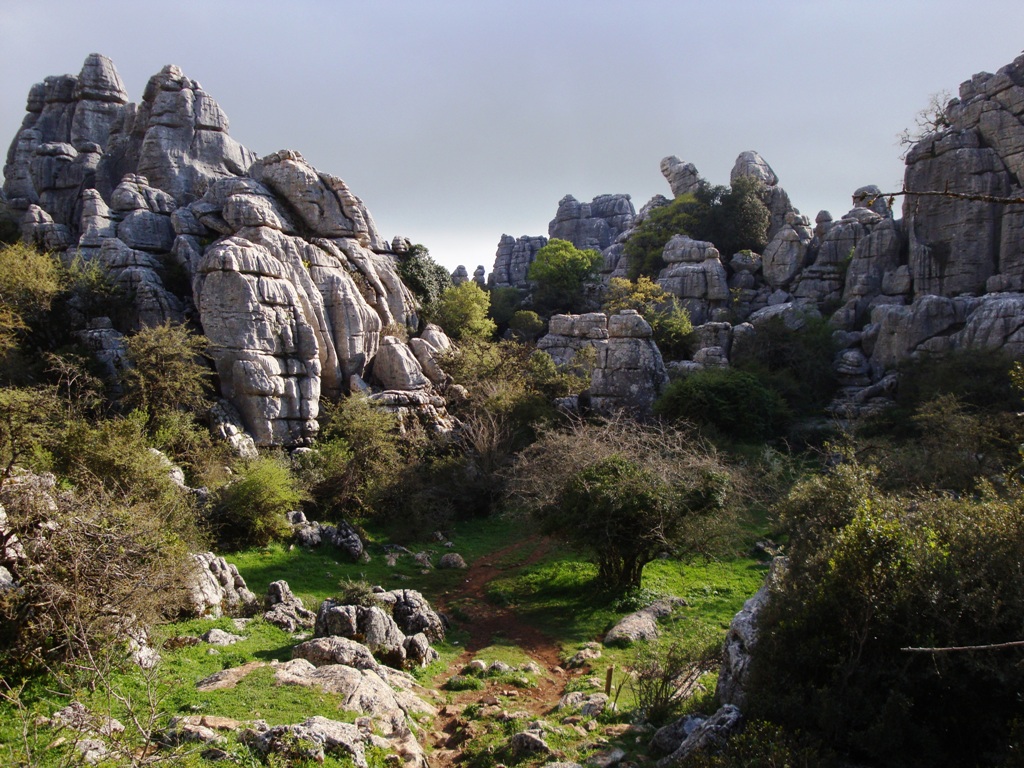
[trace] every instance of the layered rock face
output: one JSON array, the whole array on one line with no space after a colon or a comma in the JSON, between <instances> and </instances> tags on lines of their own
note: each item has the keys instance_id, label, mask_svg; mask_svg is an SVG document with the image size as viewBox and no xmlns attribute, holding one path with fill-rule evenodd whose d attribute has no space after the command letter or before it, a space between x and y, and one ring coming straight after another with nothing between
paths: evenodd
<instances>
[{"instance_id":1,"label":"layered rock face","mask_svg":"<svg viewBox=\"0 0 1024 768\"><path fill-rule=\"evenodd\" d=\"M316 433L320 395L337 396L373 377L383 328L403 326L415 333L419 325L417 301L395 273L398 256L378 231L366 207L341 179L316 170L295 151L283 151L259 158L229 136L227 117L211 96L172 65L150 79L140 104L131 104L112 62L93 53L78 76L51 77L30 90L25 121L6 158L4 192L8 206L21 216L22 236L70 259L77 257L101 263L132 300L115 323L124 332L165 322L195 321L207 337L222 391L258 444L300 444ZM421 392L431 387L411 349L395 339L386 343L390 358L378 365L378 386Z\"/></svg>"},{"instance_id":2,"label":"layered rock face","mask_svg":"<svg viewBox=\"0 0 1024 768\"><path fill-rule=\"evenodd\" d=\"M538 341L538 348L548 353L558 365L570 365L579 352L587 348L594 348L595 359L588 395L590 406L597 414L610 415L621 412L643 417L651 414L653 404L669 380L661 353L653 340L651 326L634 310L624 310L610 317L602 313L552 316L549 325L549 333Z\"/></svg>"},{"instance_id":3,"label":"layered rock face","mask_svg":"<svg viewBox=\"0 0 1024 768\"><path fill-rule=\"evenodd\" d=\"M696 241L681 233L668 241L661 256L666 264L656 281L687 308L695 325L698 344L692 360L672 365L683 371L710 365L728 365L733 341L754 339L759 326L777 317L796 326L814 316L828 317L840 348L833 365L843 389L833 409L844 417L872 410L893 390L896 365L910 358L965 349L1020 355L1024 329L1024 204L1006 202L1024 197L1024 59L1024 55L995 74L980 73L960 86L960 96L946 107L948 126L920 140L908 153L902 219L897 219L881 188L869 184L852 192L852 209L838 219L823 210L812 221L793 207L773 168L753 150L738 155L729 182L751 177L760 183L771 220L764 252L719 253L714 243ZM604 278L628 274L622 245L650 212L670 201L657 195L630 221L622 215L612 241L596 237L601 225L572 197L562 199L551 231L581 247L601 247L605 257ZM674 197L695 192L701 179L695 166L670 155L660 165ZM570 354L583 338L555 333L546 343L557 360Z\"/></svg>"},{"instance_id":4,"label":"layered rock face","mask_svg":"<svg viewBox=\"0 0 1024 768\"><path fill-rule=\"evenodd\" d=\"M580 249L592 249L601 252L605 258L604 272L611 272L619 261L626 234L634 227L636 212L628 194L607 194L596 197L589 203L581 202L571 195L567 195L559 202L555 217L549 224L548 236L524 236L517 238L502 234L498 245L492 270L487 283L492 287L510 287L529 292L532 286L526 274L538 251L551 239L567 240Z\"/></svg>"}]
</instances>

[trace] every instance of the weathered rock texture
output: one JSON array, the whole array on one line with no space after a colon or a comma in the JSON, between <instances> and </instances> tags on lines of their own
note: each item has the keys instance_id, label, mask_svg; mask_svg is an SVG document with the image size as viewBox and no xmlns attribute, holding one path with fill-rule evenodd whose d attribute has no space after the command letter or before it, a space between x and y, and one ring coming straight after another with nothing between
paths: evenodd
<instances>
[{"instance_id":1,"label":"weathered rock texture","mask_svg":"<svg viewBox=\"0 0 1024 768\"><path fill-rule=\"evenodd\" d=\"M320 396L348 393L352 379L376 376L378 387L421 391L431 387L405 345L384 345L399 365L372 365L381 348L381 329L404 325L414 333L419 327L416 300L396 274L398 254L380 234L365 206L341 179L316 170L295 151L281 151L259 158L228 135L228 119L214 99L173 65L149 79L140 104L131 103L111 60L93 53L78 76L50 77L30 90L24 123L11 145L5 165L3 193L7 206L21 217L22 236L56 252L100 263L131 300L113 324L122 333L167 321L193 321L208 338L221 389L256 444L301 444L317 433ZM406 240L395 238L400 252Z\"/></svg>"},{"instance_id":2,"label":"weathered rock texture","mask_svg":"<svg viewBox=\"0 0 1024 768\"><path fill-rule=\"evenodd\" d=\"M655 400L667 382L668 376L662 356L653 340L651 326L634 310L625 310L609 317L602 313L553 316L549 323L549 333L538 341L538 349L546 351L558 365L571 365L580 351L587 348L594 349L595 361L591 376L591 385L586 397L595 412L606 415L627 412L640 416L649 415Z\"/></svg>"}]
</instances>

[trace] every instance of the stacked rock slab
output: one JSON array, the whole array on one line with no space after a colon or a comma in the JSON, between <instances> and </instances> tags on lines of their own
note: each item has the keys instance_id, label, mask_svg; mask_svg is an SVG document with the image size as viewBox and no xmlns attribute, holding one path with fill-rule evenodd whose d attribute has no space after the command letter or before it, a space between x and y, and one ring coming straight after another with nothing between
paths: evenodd
<instances>
[{"instance_id":1,"label":"stacked rock slab","mask_svg":"<svg viewBox=\"0 0 1024 768\"><path fill-rule=\"evenodd\" d=\"M571 365L577 353L590 346L596 351L596 361L591 376L591 385L588 395L592 410L605 415L626 412L639 416L649 415L655 400L667 382L667 373L662 356L653 340L651 326L634 310L625 310L609 317L601 313L578 315L555 315L550 320L549 333L538 341L538 348L548 353L558 365Z\"/></svg>"},{"instance_id":2,"label":"stacked rock slab","mask_svg":"<svg viewBox=\"0 0 1024 768\"><path fill-rule=\"evenodd\" d=\"M132 104L110 59L92 53L78 76L51 77L30 90L25 120L7 155L3 193L9 208L21 217L22 236L64 256L100 263L133 300L112 323L122 333L166 322L193 321L205 333L223 392L258 445L300 445L316 433L320 396L338 396L372 374L383 328L403 326L414 332L419 324L416 300L397 275L393 244L405 249L408 239L384 240L362 202L340 178L316 170L295 151L283 151L259 158L228 135L228 119L213 97L172 65L150 78L140 104ZM430 386L408 346L388 343L389 352L409 364L402 367L381 363L379 386L421 393Z\"/></svg>"},{"instance_id":3,"label":"stacked rock slab","mask_svg":"<svg viewBox=\"0 0 1024 768\"><path fill-rule=\"evenodd\" d=\"M536 254L549 240L544 236L522 236L517 239L503 233L497 248L493 269L487 281L492 288L515 288L527 291L530 287L527 275L530 266L536 258ZM462 281L469 280L468 272L465 277L459 276Z\"/></svg>"}]
</instances>

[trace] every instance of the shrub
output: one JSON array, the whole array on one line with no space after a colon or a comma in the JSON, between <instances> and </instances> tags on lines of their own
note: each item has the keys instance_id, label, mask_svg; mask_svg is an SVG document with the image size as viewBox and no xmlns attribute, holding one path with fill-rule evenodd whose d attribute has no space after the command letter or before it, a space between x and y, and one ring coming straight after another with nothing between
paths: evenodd
<instances>
[{"instance_id":1,"label":"shrub","mask_svg":"<svg viewBox=\"0 0 1024 768\"><path fill-rule=\"evenodd\" d=\"M414 244L407 255L398 258L397 269L399 276L420 302L425 311L429 313L430 308L443 292L452 286L451 277L446 268L439 264L431 257L427 248L420 244Z\"/></svg>"},{"instance_id":2,"label":"shrub","mask_svg":"<svg viewBox=\"0 0 1024 768\"><path fill-rule=\"evenodd\" d=\"M205 407L209 384L210 370L199 360L206 345L206 338L192 333L185 325L165 324L144 329L125 339L125 347L130 366L124 370L121 382L124 389L124 401L126 406L148 412L151 427L160 413L175 410L195 411Z\"/></svg>"},{"instance_id":3,"label":"shrub","mask_svg":"<svg viewBox=\"0 0 1024 768\"><path fill-rule=\"evenodd\" d=\"M511 287L498 287L489 290L490 300L490 315L500 330L506 328L517 311L521 308L523 301L523 293L518 289Z\"/></svg>"},{"instance_id":4,"label":"shrub","mask_svg":"<svg viewBox=\"0 0 1024 768\"><path fill-rule=\"evenodd\" d=\"M627 309L639 311L652 327L654 339L663 355L670 359L680 359L686 356L690 350L693 328L688 312L682 307L677 298L646 276L639 276L635 283L622 278L611 278L603 307L604 312L612 313Z\"/></svg>"},{"instance_id":5,"label":"shrub","mask_svg":"<svg viewBox=\"0 0 1024 768\"><path fill-rule=\"evenodd\" d=\"M597 278L597 270L604 259L599 252L591 249L581 250L566 240L552 239L537 252L535 259L529 266L527 278L536 283L535 302L537 306L550 311L563 311L578 312L584 308L584 288Z\"/></svg>"},{"instance_id":6,"label":"shrub","mask_svg":"<svg viewBox=\"0 0 1024 768\"><path fill-rule=\"evenodd\" d=\"M655 413L671 420L680 420L711 429L724 436L739 440L764 440L778 435L786 423L788 410L780 395L751 373L731 368L709 368L670 383L655 405Z\"/></svg>"},{"instance_id":7,"label":"shrub","mask_svg":"<svg viewBox=\"0 0 1024 768\"><path fill-rule=\"evenodd\" d=\"M678 640L637 644L628 665L630 675L628 684L633 694L637 708L645 721L658 725L664 724L677 714L685 700L692 695L701 677L717 669L721 663L722 645L720 636L705 627Z\"/></svg>"},{"instance_id":8,"label":"shrub","mask_svg":"<svg viewBox=\"0 0 1024 768\"><path fill-rule=\"evenodd\" d=\"M509 473L511 500L530 512L545 532L588 554L598 564L598 579L606 586L623 592L640 585L644 565L666 551L680 557L711 551L732 519L727 504L735 487L729 470L691 434L619 421L598 424L573 424L568 430L545 432L537 442L521 452Z\"/></svg>"},{"instance_id":9,"label":"shrub","mask_svg":"<svg viewBox=\"0 0 1024 768\"><path fill-rule=\"evenodd\" d=\"M214 524L219 537L227 546L237 548L266 546L272 541L287 538L292 531L284 515L303 500L295 479L282 461L269 457L261 457L240 465L237 470L237 478L219 489L215 503Z\"/></svg>"},{"instance_id":10,"label":"shrub","mask_svg":"<svg viewBox=\"0 0 1024 768\"><path fill-rule=\"evenodd\" d=\"M968 406L953 395L941 395L933 400L922 404L907 418L907 424L894 433L873 436L860 441L861 454L876 463L880 471L879 485L888 490L940 489L952 492L968 492L976 490L979 483L998 474L1019 460L1019 419L1016 414L1003 414L1003 418L992 418L992 414Z\"/></svg>"},{"instance_id":11,"label":"shrub","mask_svg":"<svg viewBox=\"0 0 1024 768\"><path fill-rule=\"evenodd\" d=\"M355 580L348 578L344 578L338 584L339 591L336 599L343 605L351 605L367 607L379 606L380 602L374 592L373 586L364 580Z\"/></svg>"},{"instance_id":12,"label":"shrub","mask_svg":"<svg viewBox=\"0 0 1024 768\"><path fill-rule=\"evenodd\" d=\"M416 461L421 444L416 434L402 435L397 417L381 408L365 396L356 394L343 399L335 405L324 403L321 433L313 454L299 460L300 476L312 495L312 502L328 516L339 518L344 516L371 517L379 513L380 494L399 477L405 466Z\"/></svg>"},{"instance_id":13,"label":"shrub","mask_svg":"<svg viewBox=\"0 0 1024 768\"><path fill-rule=\"evenodd\" d=\"M496 328L494 321L487 316L491 297L473 281L467 281L459 285L446 289L433 305L428 318L441 326L450 337L455 340L488 339L494 335Z\"/></svg>"},{"instance_id":14,"label":"shrub","mask_svg":"<svg viewBox=\"0 0 1024 768\"><path fill-rule=\"evenodd\" d=\"M760 617L760 641L751 665L750 715L772 719L788 729L804 729L877 765L952 766L994 763L1012 737L1024 672L1004 651L910 653L906 648L983 645L1019 640L1024 620L1024 574L1019 565L1024 542L1024 502L1018 487L1004 500L989 491L977 498L888 496L876 487L874 473L847 459L825 476L809 479L796 487L780 511L791 538L789 566Z\"/></svg>"},{"instance_id":15,"label":"shrub","mask_svg":"<svg viewBox=\"0 0 1024 768\"><path fill-rule=\"evenodd\" d=\"M787 328L782 318L777 317L758 326L755 333L733 346L731 360L734 367L755 374L765 383L781 395L794 414L818 414L831 400L838 385L832 365L836 350L832 328L826 319L806 316L803 326L795 331Z\"/></svg>"},{"instance_id":16,"label":"shrub","mask_svg":"<svg viewBox=\"0 0 1024 768\"><path fill-rule=\"evenodd\" d=\"M198 532L195 515L182 514L181 507L114 495L95 483L81 483L73 492L48 489L40 478L23 475L3 488L2 501L8 517L5 533L17 535L24 557L8 557L9 549L0 546L0 561L18 582L18 588L0 595L0 622L7 652L21 663L62 661L98 653L112 646L124 651L140 630L163 618L172 617L187 603L192 561L188 552L202 550L204 543Z\"/></svg>"},{"instance_id":17,"label":"shrub","mask_svg":"<svg viewBox=\"0 0 1024 768\"><path fill-rule=\"evenodd\" d=\"M830 768L844 764L828 748L812 742L800 733L789 733L775 724L760 719L746 724L742 732L731 736L719 751L704 750L696 753L686 762L687 768Z\"/></svg>"},{"instance_id":18,"label":"shrub","mask_svg":"<svg viewBox=\"0 0 1024 768\"><path fill-rule=\"evenodd\" d=\"M625 243L625 252L629 259L629 278L635 280L642 275L654 277L665 267L662 255L665 245L676 234L688 235L694 239L712 242L725 258L745 249L761 252L766 244L770 213L763 202L764 188L754 179L738 179L732 188L713 186L701 179L695 193L680 196L667 205L653 210Z\"/></svg>"},{"instance_id":19,"label":"shrub","mask_svg":"<svg viewBox=\"0 0 1024 768\"><path fill-rule=\"evenodd\" d=\"M159 502L164 505L180 505L186 503L179 488L171 479L166 457L151 448L146 428L147 420L145 413L136 411L126 416L93 422L75 419L67 423L47 440L47 446L52 453L55 471L77 484L98 482L109 492L131 499Z\"/></svg>"},{"instance_id":20,"label":"shrub","mask_svg":"<svg viewBox=\"0 0 1024 768\"><path fill-rule=\"evenodd\" d=\"M61 278L58 264L52 256L41 253L33 247L20 242L12 244L0 246L0 354L5 354L17 344L19 334L27 330L29 325L49 311L52 302L61 289Z\"/></svg>"},{"instance_id":21,"label":"shrub","mask_svg":"<svg viewBox=\"0 0 1024 768\"><path fill-rule=\"evenodd\" d=\"M443 686L446 690L453 691L481 690L485 687L485 683L477 677L466 675L454 675Z\"/></svg>"},{"instance_id":22,"label":"shrub","mask_svg":"<svg viewBox=\"0 0 1024 768\"><path fill-rule=\"evenodd\" d=\"M546 325L542 318L536 312L529 310L517 310L509 321L508 326L515 339L522 342L533 342L543 333Z\"/></svg>"}]
</instances>

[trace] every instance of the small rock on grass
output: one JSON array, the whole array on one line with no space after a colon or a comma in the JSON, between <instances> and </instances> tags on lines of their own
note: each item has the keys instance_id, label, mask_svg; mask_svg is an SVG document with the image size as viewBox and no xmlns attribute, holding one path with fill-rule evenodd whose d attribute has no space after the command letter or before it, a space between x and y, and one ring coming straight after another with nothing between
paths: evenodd
<instances>
[{"instance_id":1,"label":"small rock on grass","mask_svg":"<svg viewBox=\"0 0 1024 768\"><path fill-rule=\"evenodd\" d=\"M223 646L231 645L245 639L244 637L221 630L214 627L201 636L201 640L212 645Z\"/></svg>"}]
</instances>

